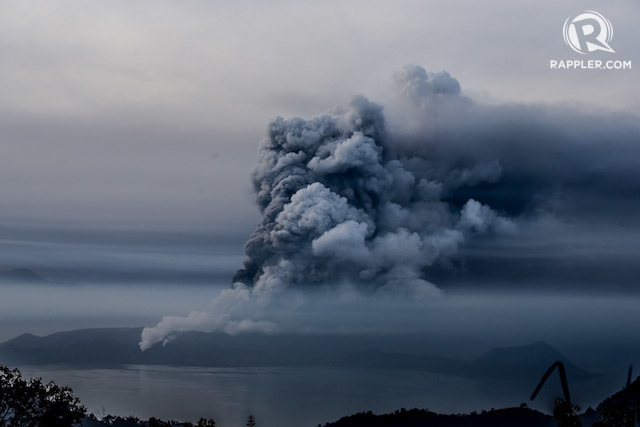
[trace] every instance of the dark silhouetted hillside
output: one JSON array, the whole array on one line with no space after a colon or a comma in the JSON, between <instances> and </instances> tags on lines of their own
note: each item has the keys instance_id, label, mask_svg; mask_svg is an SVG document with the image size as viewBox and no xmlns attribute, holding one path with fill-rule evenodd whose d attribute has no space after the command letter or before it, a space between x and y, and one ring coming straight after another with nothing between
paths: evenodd
<instances>
[{"instance_id":1,"label":"dark silhouetted hillside","mask_svg":"<svg viewBox=\"0 0 640 427\"><path fill-rule=\"evenodd\" d=\"M478 413L456 415L440 414L426 410L413 409L409 410L401 410L388 414L376 415L370 412L355 414L341 419L335 422L325 424L325 427L422 427L426 426L433 427L484 427L551 427L556 425L552 417L526 407L510 408L494 410Z\"/></svg>"},{"instance_id":2,"label":"dark silhouetted hillside","mask_svg":"<svg viewBox=\"0 0 640 427\"><path fill-rule=\"evenodd\" d=\"M623 389L617 392L611 396L604 400L598 405L597 410L601 410L608 406L614 405L618 405L626 401L631 403L640 404L640 377L637 377L630 385L628 390Z\"/></svg>"}]
</instances>

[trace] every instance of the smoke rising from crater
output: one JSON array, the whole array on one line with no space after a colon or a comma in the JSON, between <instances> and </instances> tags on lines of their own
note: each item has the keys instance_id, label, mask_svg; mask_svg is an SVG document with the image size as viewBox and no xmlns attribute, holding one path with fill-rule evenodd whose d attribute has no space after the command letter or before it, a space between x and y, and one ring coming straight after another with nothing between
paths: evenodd
<instances>
[{"instance_id":1,"label":"smoke rising from crater","mask_svg":"<svg viewBox=\"0 0 640 427\"><path fill-rule=\"evenodd\" d=\"M382 107L362 97L355 97L346 108L307 120L299 118L277 119L270 123L267 138L260 144L259 161L252 178L263 219L245 246L247 259L233 280L254 286L254 292L269 292L287 287L344 282L357 283L372 290L405 290L425 296L437 296L440 290L424 279L424 270L456 253L460 245L473 233L510 229L512 224L489 207L470 198L461 206L455 206L442 199L448 190L461 186L496 180L500 174L500 165L496 162L460 169L445 180L434 179L429 171L407 166L416 161L411 157L399 157L396 142L387 131ZM396 78L408 96L428 100L438 96L459 98L460 84L446 73L429 74L419 67L409 67Z\"/></svg>"},{"instance_id":2,"label":"smoke rising from crater","mask_svg":"<svg viewBox=\"0 0 640 427\"><path fill-rule=\"evenodd\" d=\"M235 333L246 331L278 332L281 325L271 321L270 310L286 310L275 294L296 307L310 303L304 291L330 285L354 287L359 293L372 296L399 295L437 301L443 290L429 280L433 269L455 270L470 257L464 249L473 242L486 242L473 266L492 266L475 270L474 281L506 271L512 286L540 277L569 282L564 275L580 273L580 268L566 268L583 256L589 265L623 280L637 277L621 262L608 268L602 252L613 236L621 235L613 227L624 225L624 234L639 233L640 201L640 147L638 118L618 113L588 112L560 106L478 103L464 94L457 80L445 72L431 73L418 66L408 66L394 76L399 99L387 110L361 96L327 114L311 118L274 119L268 126L267 137L261 143L252 182L263 218L245 246L246 257L243 268L235 274L233 287L214 300L210 312L166 317L155 327L144 329L141 349L170 338L174 332L189 329ZM640 250L637 245L619 243L630 239L616 241L615 259L633 258ZM540 261L540 247L544 250L545 268L531 270L532 261Z\"/></svg>"}]
</instances>

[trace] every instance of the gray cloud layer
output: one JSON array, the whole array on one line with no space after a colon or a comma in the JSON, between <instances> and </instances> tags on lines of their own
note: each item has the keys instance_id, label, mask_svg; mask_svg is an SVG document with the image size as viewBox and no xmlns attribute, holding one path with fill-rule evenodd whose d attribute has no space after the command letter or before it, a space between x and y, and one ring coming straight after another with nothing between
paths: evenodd
<instances>
[{"instance_id":1,"label":"gray cloud layer","mask_svg":"<svg viewBox=\"0 0 640 427\"><path fill-rule=\"evenodd\" d=\"M606 108L638 112L638 68L623 72L612 71L548 70L548 59L581 59L562 41L561 28L566 17L584 9L583 2L542 0L473 2L360 0L330 4L287 1L202 2L61 0L54 3L40 0L5 0L0 18L0 129L0 181L10 184L0 186L0 223L8 227L180 230L248 233L259 219L251 202L246 177L253 165L254 141L261 138L264 126L276 114L309 116L326 110L352 94L363 93L386 106L387 119L391 117L387 80L399 64L418 63L447 70L463 82L466 94L477 100L495 99L525 102L581 102ZM623 0L599 5L597 10L613 22L615 34L612 44L617 54L594 53L592 58L640 60L637 44L640 28L634 20L640 10L638 2Z\"/></svg>"},{"instance_id":2,"label":"gray cloud layer","mask_svg":"<svg viewBox=\"0 0 640 427\"><path fill-rule=\"evenodd\" d=\"M457 82L443 85L417 66L397 75L397 85L404 100L393 113L391 130L399 157L411 172L422 178L442 183L442 199L454 209L460 209L471 198L512 219L517 225L517 231L508 235L479 238L460 252L457 280L481 282L531 283L540 282L562 289L575 286L603 290L607 288L637 289L637 269L630 260L639 256L640 171L640 125L636 116L622 113L597 113L559 106L514 104L486 104L475 102L461 94ZM437 269L425 272L427 278L446 282L452 276Z\"/></svg>"}]
</instances>

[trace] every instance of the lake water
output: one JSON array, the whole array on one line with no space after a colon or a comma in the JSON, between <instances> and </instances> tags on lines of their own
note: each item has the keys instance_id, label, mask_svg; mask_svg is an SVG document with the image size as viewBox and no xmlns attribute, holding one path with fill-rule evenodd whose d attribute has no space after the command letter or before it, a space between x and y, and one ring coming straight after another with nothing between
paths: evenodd
<instances>
[{"instance_id":1,"label":"lake water","mask_svg":"<svg viewBox=\"0 0 640 427\"><path fill-rule=\"evenodd\" d=\"M44 379L71 386L90 412L100 413L102 407L109 415L134 415L144 419L154 416L165 419L194 420L201 416L214 418L220 427L242 426L249 413L254 414L260 427L313 427L357 412L371 410L377 413L390 412L400 408L426 408L440 412L453 413L512 406L526 402L535 385L513 381L485 381L414 371L332 368L199 368L154 366L127 366L120 369L69 369L57 367L28 367L19 367L25 376L40 376ZM606 395L621 388L617 378L600 377L596 379L572 384L572 399L584 408L597 403ZM554 397L561 389L554 379L531 406L546 411L550 409Z\"/></svg>"}]
</instances>

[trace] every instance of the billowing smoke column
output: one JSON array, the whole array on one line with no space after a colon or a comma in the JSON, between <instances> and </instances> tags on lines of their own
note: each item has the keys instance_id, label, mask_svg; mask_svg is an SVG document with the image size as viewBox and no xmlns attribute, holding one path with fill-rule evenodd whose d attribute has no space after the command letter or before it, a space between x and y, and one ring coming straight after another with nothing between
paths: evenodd
<instances>
[{"instance_id":1,"label":"billowing smoke column","mask_svg":"<svg viewBox=\"0 0 640 427\"><path fill-rule=\"evenodd\" d=\"M408 295L412 298L437 298L442 291L425 279L425 271L434 264L448 261L471 234L513 230L513 223L470 196L459 202L450 197L458 189L485 182L494 182L500 177L501 168L498 160L469 162L469 166L448 163L437 168L438 160L427 155L435 138L400 143L407 135L391 136L386 130L382 107L362 97L355 97L348 107L333 114L310 118L275 119L269 126L267 137L261 143L258 163L252 178L263 219L245 246L247 258L233 280L233 287L224 291L213 301L209 312L193 312L186 316L165 316L155 327L143 329L140 346L143 351L160 342L167 343L179 332L187 330L222 331L232 334L244 332L275 332L281 326L269 319L269 307L282 307L283 301L273 296L287 290L333 285L355 286L362 294ZM408 67L396 77L402 93L419 113L464 108L469 100L460 94L460 85L447 73L429 74L421 67ZM416 134L423 134L419 125Z\"/></svg>"},{"instance_id":2,"label":"billowing smoke column","mask_svg":"<svg viewBox=\"0 0 640 427\"><path fill-rule=\"evenodd\" d=\"M299 118L273 120L259 150L259 161L252 178L263 219L247 243L244 268L236 273L233 286L220 293L207 312L193 312L186 316L165 316L155 327L143 329L140 346L144 350L160 342L168 342L178 332L186 330L269 333L285 330L318 330L318 317L303 318L313 303L305 301L310 297L340 305L342 291L372 303L396 295L405 302L422 297L421 306L436 303L440 290L426 279L439 266L451 267L453 258L462 259L473 273L474 286L485 276L491 283L502 270L510 286L517 286L520 278L563 278L568 269L580 273L578 284L603 272L602 249L613 243L615 262L608 267L614 278L626 280L637 290L637 270L619 262L625 253L630 265L637 265L637 220L640 211L639 124L636 116L598 111L591 113L557 106L512 104L481 104L463 95L458 81L445 72L429 73L419 66L408 66L395 76L401 100L389 109L387 126L381 106L357 96L346 109L307 120ZM461 246L480 233L475 252ZM540 268L531 269L532 260L550 260ZM581 249L575 255L565 252L568 246ZM635 241L622 246L622 235Z\"/></svg>"},{"instance_id":3,"label":"billowing smoke column","mask_svg":"<svg viewBox=\"0 0 640 427\"><path fill-rule=\"evenodd\" d=\"M233 280L254 287L254 293L271 293L291 285L300 286L346 282L359 284L371 290L406 291L423 296L436 296L440 290L423 278L425 269L455 253L469 233L486 231L492 228L507 229L510 224L488 207L470 198L462 206L455 206L442 200L451 186L467 184L469 180L493 180L500 171L496 162L480 168L458 171L457 185L448 175L448 183L431 178L432 171L419 169L425 159L399 158L392 138L387 134L382 107L362 97L355 97L347 108L332 115L323 115L307 120L296 118L286 120L279 118L270 123L267 138L261 142L258 164L252 178L263 219L245 246L247 259ZM398 78L409 92L428 98L451 95L457 99L460 91L459 83L446 73L429 75L420 67L408 67Z\"/></svg>"}]
</instances>

